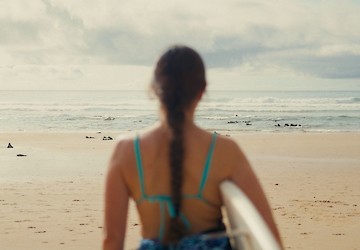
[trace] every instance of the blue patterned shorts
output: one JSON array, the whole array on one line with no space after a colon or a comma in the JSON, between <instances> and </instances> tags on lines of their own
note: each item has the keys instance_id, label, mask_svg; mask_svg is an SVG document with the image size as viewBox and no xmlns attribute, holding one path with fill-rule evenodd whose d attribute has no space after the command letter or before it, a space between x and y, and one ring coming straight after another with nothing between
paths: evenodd
<instances>
[{"instance_id":1,"label":"blue patterned shorts","mask_svg":"<svg viewBox=\"0 0 360 250\"><path fill-rule=\"evenodd\" d=\"M182 238L176 245L163 245L159 240L155 239L143 239L139 248L139 250L197 250L231 250L231 246L229 240L229 238L224 236L215 238L211 237L204 237L204 234L198 234Z\"/></svg>"}]
</instances>

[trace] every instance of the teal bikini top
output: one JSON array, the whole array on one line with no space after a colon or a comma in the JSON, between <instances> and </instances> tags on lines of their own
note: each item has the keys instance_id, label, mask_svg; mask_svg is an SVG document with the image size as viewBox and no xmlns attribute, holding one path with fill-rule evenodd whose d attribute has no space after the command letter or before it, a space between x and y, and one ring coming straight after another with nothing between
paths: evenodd
<instances>
[{"instance_id":1,"label":"teal bikini top","mask_svg":"<svg viewBox=\"0 0 360 250\"><path fill-rule=\"evenodd\" d=\"M171 218L175 218L175 209L172 200L171 196L167 195L149 195L146 193L144 181L144 174L141 156L139 136L135 137L134 147L135 153L141 191L141 197L135 201L139 204L145 201L152 203L159 203L160 207L160 217L159 240L161 241L163 240L165 231L165 209L167 208L168 213ZM210 201L203 197L203 193L207 180L211 166L211 163L216 141L216 132L212 136L212 140L210 146L207 156L201 180L197 194L189 194L183 195L183 198L188 199L197 199L202 201L210 205L214 206ZM185 226L189 229L191 228L191 224L182 212L180 212L179 215Z\"/></svg>"}]
</instances>

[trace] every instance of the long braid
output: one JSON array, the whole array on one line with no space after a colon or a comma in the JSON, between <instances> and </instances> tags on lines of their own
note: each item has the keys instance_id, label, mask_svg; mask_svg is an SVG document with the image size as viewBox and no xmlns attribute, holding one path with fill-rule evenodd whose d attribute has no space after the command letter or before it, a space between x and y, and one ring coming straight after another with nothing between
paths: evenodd
<instances>
[{"instance_id":1,"label":"long braid","mask_svg":"<svg viewBox=\"0 0 360 250\"><path fill-rule=\"evenodd\" d=\"M169 159L170 172L171 196L175 211L175 217L170 219L170 230L166 240L170 242L175 242L185 234L185 228L179 219L179 214L181 209L182 201L183 172L184 148L183 127L185 119L185 108L182 101L183 95L183 87L181 76L181 69L179 66L172 63L167 63L164 70L168 73L167 80L172 83L167 85L162 99L167 111L167 121L172 133L170 144ZM169 55L176 58L179 57L179 53L173 52Z\"/></svg>"},{"instance_id":2,"label":"long braid","mask_svg":"<svg viewBox=\"0 0 360 250\"><path fill-rule=\"evenodd\" d=\"M171 193L175 211L175 218L171 218L170 223L170 229L168 239L171 242L175 242L179 239L186 233L186 229L179 219L179 214L181 209L182 203L183 172L184 150L183 126L184 122L184 111L179 111L171 113L169 124L172 130L173 134L172 138L170 142L170 162L171 184Z\"/></svg>"},{"instance_id":3,"label":"long braid","mask_svg":"<svg viewBox=\"0 0 360 250\"><path fill-rule=\"evenodd\" d=\"M199 92L204 90L206 85L204 70L204 66L200 57L195 51L187 47L181 47L177 46L170 49L159 59L155 72L155 78L153 83L153 87L155 92L166 109L167 119L168 124L172 132L172 136L170 142L169 160L170 172L171 196L175 211L175 217L170 219L170 229L165 241L176 242L187 233L186 229L180 218L180 213L182 205L183 169L184 158L185 154L184 145L184 133L185 113L186 109L190 106Z\"/></svg>"}]
</instances>

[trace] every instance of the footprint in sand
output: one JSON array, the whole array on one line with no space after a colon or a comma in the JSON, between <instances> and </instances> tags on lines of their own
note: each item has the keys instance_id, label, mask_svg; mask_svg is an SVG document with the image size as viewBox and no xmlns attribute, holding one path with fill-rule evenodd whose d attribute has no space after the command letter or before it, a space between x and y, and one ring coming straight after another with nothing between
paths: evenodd
<instances>
[{"instance_id":1,"label":"footprint in sand","mask_svg":"<svg viewBox=\"0 0 360 250\"><path fill-rule=\"evenodd\" d=\"M272 210L275 210L284 209L284 207L277 207Z\"/></svg>"}]
</instances>

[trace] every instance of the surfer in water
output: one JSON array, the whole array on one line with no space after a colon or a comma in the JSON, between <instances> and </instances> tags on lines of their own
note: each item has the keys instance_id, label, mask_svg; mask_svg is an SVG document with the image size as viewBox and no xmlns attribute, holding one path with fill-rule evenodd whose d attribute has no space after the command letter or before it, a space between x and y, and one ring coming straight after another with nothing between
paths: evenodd
<instances>
[{"instance_id":1,"label":"surfer in water","mask_svg":"<svg viewBox=\"0 0 360 250\"><path fill-rule=\"evenodd\" d=\"M223 204L219 188L220 183L225 180L231 180L246 193L259 211L279 242L280 237L275 225L270 208L263 191L245 156L235 142L227 137L206 131L195 124L194 119L195 110L205 91L206 85L204 64L200 56L193 49L183 46L172 46L157 61L151 88L159 101L160 121L153 127L133 137L119 140L113 152L106 180L104 231L103 249L123 249L129 201L130 197L135 201L141 223L142 240L139 244L139 249L231 249L222 219L221 208Z\"/></svg>"}]
</instances>

